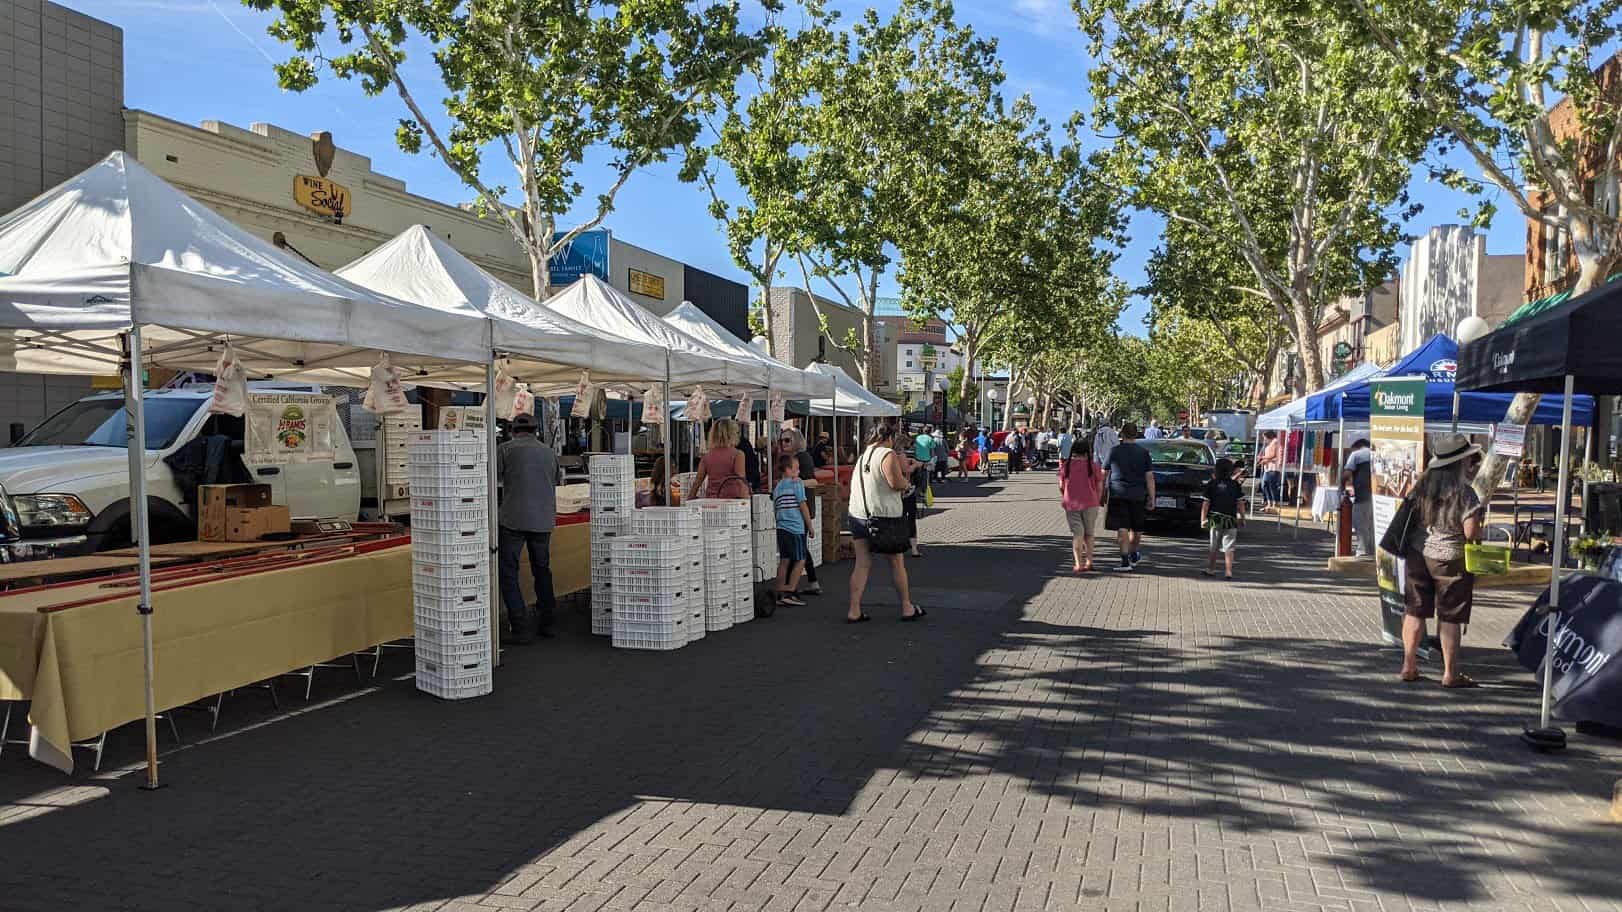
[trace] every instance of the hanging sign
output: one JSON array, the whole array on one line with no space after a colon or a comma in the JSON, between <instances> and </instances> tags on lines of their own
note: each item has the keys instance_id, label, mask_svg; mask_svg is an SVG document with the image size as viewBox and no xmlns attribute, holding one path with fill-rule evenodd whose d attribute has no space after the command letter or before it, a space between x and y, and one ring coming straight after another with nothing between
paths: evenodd
<instances>
[{"instance_id":1,"label":"hanging sign","mask_svg":"<svg viewBox=\"0 0 1622 912\"><path fill-rule=\"evenodd\" d=\"M742 423L752 421L753 406L754 406L752 393L746 391L741 394L737 400L736 420Z\"/></svg>"},{"instance_id":2,"label":"hanging sign","mask_svg":"<svg viewBox=\"0 0 1622 912\"><path fill-rule=\"evenodd\" d=\"M251 465L275 464L335 458L334 428L338 420L334 400L330 397L302 395L256 393L249 395L247 405L244 461Z\"/></svg>"},{"instance_id":3,"label":"hanging sign","mask_svg":"<svg viewBox=\"0 0 1622 912\"><path fill-rule=\"evenodd\" d=\"M693 392L689 397L686 404L683 420L691 422L702 422L710 418L709 400L704 388L701 384Z\"/></svg>"},{"instance_id":4,"label":"hanging sign","mask_svg":"<svg viewBox=\"0 0 1622 912\"><path fill-rule=\"evenodd\" d=\"M768 399L767 418L768 422L782 422L785 418L786 405L783 395L774 392L769 395Z\"/></svg>"},{"instance_id":5,"label":"hanging sign","mask_svg":"<svg viewBox=\"0 0 1622 912\"><path fill-rule=\"evenodd\" d=\"M573 406L571 412L572 417L584 419L591 417L592 404L595 397L595 390L589 379L589 372L582 371L575 389Z\"/></svg>"},{"instance_id":6,"label":"hanging sign","mask_svg":"<svg viewBox=\"0 0 1622 912\"><path fill-rule=\"evenodd\" d=\"M483 407L461 406L454 406L440 409L439 414L439 430L459 430L482 431L486 428L484 411Z\"/></svg>"},{"instance_id":7,"label":"hanging sign","mask_svg":"<svg viewBox=\"0 0 1622 912\"><path fill-rule=\"evenodd\" d=\"M296 175L294 183L294 195L296 203L310 211L339 221L350 215L352 208L352 197L348 188L325 177L306 175Z\"/></svg>"},{"instance_id":8,"label":"hanging sign","mask_svg":"<svg viewBox=\"0 0 1622 912\"><path fill-rule=\"evenodd\" d=\"M1498 424L1494 431L1492 441L1492 451L1493 455L1513 460L1517 460L1521 458L1524 452L1524 446L1526 426L1518 424Z\"/></svg>"},{"instance_id":9,"label":"hanging sign","mask_svg":"<svg viewBox=\"0 0 1622 912\"><path fill-rule=\"evenodd\" d=\"M664 277L631 268L628 272L628 284L630 292L664 301L666 293L666 286Z\"/></svg>"},{"instance_id":10,"label":"hanging sign","mask_svg":"<svg viewBox=\"0 0 1622 912\"><path fill-rule=\"evenodd\" d=\"M642 425L662 425L665 420L667 404L667 395L663 384L654 384L645 392L642 408Z\"/></svg>"},{"instance_id":11,"label":"hanging sign","mask_svg":"<svg viewBox=\"0 0 1622 912\"><path fill-rule=\"evenodd\" d=\"M1413 491L1423 470L1426 379L1422 378L1372 380L1369 421L1372 454L1374 539L1377 543L1383 536L1403 498ZM1376 549L1376 566L1383 632L1390 640L1400 642L1404 613L1402 556Z\"/></svg>"}]
</instances>

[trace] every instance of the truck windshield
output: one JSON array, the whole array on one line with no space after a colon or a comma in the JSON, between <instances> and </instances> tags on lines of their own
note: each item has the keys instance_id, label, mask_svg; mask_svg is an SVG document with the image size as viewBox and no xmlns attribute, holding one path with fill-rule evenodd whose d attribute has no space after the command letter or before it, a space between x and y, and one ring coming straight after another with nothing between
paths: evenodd
<instances>
[{"instance_id":1,"label":"truck windshield","mask_svg":"<svg viewBox=\"0 0 1622 912\"><path fill-rule=\"evenodd\" d=\"M48 419L23 438L16 446L98 446L122 448L126 446L126 417L122 399L109 397L82 400L68 406ZM147 450L160 450L172 446L200 406L200 400L146 397L144 405Z\"/></svg>"}]
</instances>

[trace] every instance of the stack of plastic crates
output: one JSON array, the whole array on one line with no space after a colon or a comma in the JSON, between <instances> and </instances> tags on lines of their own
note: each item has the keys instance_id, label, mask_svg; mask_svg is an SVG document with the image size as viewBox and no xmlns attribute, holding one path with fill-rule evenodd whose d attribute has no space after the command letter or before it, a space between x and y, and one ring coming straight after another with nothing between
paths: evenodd
<instances>
[{"instance_id":1,"label":"stack of plastic crates","mask_svg":"<svg viewBox=\"0 0 1622 912\"><path fill-rule=\"evenodd\" d=\"M822 518L819 512L821 508L821 500L808 491L812 496L808 497L808 503L813 517L807 527L808 564L812 566L821 566L823 559L823 545Z\"/></svg>"},{"instance_id":2,"label":"stack of plastic crates","mask_svg":"<svg viewBox=\"0 0 1622 912\"><path fill-rule=\"evenodd\" d=\"M731 554L731 534L725 530L706 529L703 539L703 573L705 580L704 620L707 631L713 632L729 629L734 623L732 603L735 595L734 570Z\"/></svg>"},{"instance_id":3,"label":"stack of plastic crates","mask_svg":"<svg viewBox=\"0 0 1622 912\"><path fill-rule=\"evenodd\" d=\"M628 455L598 455L591 457L588 468L591 485L590 541L591 581L591 630L594 635L611 636L613 632L612 618L613 558L612 545L615 540L631 533L631 520L635 504L634 459Z\"/></svg>"},{"instance_id":4,"label":"stack of plastic crates","mask_svg":"<svg viewBox=\"0 0 1622 912\"><path fill-rule=\"evenodd\" d=\"M775 509L773 498L767 495L754 495L752 499L753 557L753 581L760 582L775 578L778 558Z\"/></svg>"},{"instance_id":5,"label":"stack of plastic crates","mask_svg":"<svg viewBox=\"0 0 1622 912\"><path fill-rule=\"evenodd\" d=\"M632 531L636 536L669 537L677 539L683 546L682 563L687 576L683 591L688 601L688 642L700 639L705 635L705 587L702 536L702 516L697 507L683 506L679 507L650 507L635 511L632 522Z\"/></svg>"},{"instance_id":6,"label":"stack of plastic crates","mask_svg":"<svg viewBox=\"0 0 1622 912\"><path fill-rule=\"evenodd\" d=\"M735 586L733 598L734 624L740 624L753 620L755 616L755 593L753 533L749 527L731 529L734 573L733 581Z\"/></svg>"},{"instance_id":7,"label":"stack of plastic crates","mask_svg":"<svg viewBox=\"0 0 1622 912\"><path fill-rule=\"evenodd\" d=\"M491 693L492 683L490 640L490 564L486 483L486 439L481 431L431 431L412 434L408 451L411 499L416 670L415 678L418 689L444 699L462 699Z\"/></svg>"},{"instance_id":8,"label":"stack of plastic crates","mask_svg":"<svg viewBox=\"0 0 1622 912\"><path fill-rule=\"evenodd\" d=\"M616 648L656 650L674 650L687 644L690 621L689 573L687 543L675 536L650 536L626 535L613 540L612 641Z\"/></svg>"}]
</instances>

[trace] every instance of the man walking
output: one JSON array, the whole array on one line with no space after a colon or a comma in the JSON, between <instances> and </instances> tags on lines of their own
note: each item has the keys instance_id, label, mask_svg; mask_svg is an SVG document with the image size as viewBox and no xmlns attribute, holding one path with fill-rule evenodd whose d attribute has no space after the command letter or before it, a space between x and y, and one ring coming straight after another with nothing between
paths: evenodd
<instances>
[{"instance_id":1,"label":"man walking","mask_svg":"<svg viewBox=\"0 0 1622 912\"><path fill-rule=\"evenodd\" d=\"M1118 432L1114 429L1106 418L1101 420L1093 435L1093 448L1095 456L1102 466L1107 462L1109 455L1120 440Z\"/></svg>"},{"instance_id":2,"label":"man walking","mask_svg":"<svg viewBox=\"0 0 1622 912\"><path fill-rule=\"evenodd\" d=\"M550 638L555 606L550 560L550 538L556 522L556 488L563 478L557 453L536 437L537 423L532 415L520 414L512 421L512 438L498 448L498 472L503 485L499 511L499 580L502 599L513 634L507 645L527 645L537 637ZM534 612L525 603L519 582L520 560L527 547L537 600Z\"/></svg>"},{"instance_id":3,"label":"man walking","mask_svg":"<svg viewBox=\"0 0 1622 912\"><path fill-rule=\"evenodd\" d=\"M1108 499L1106 509L1106 527L1116 531L1120 550L1120 564L1114 569L1118 572L1129 572L1142 560L1141 541L1147 511L1154 509L1155 480L1151 470L1152 460L1148 450L1136 443L1138 432L1134 424L1128 421L1121 430L1119 443L1112 448L1104 468L1108 477Z\"/></svg>"},{"instance_id":4,"label":"man walking","mask_svg":"<svg viewBox=\"0 0 1622 912\"><path fill-rule=\"evenodd\" d=\"M1341 474L1341 485L1344 496L1349 493L1352 499L1351 516L1354 555L1359 557L1374 554L1373 531L1374 526L1372 496L1372 451L1368 439L1358 439L1353 444Z\"/></svg>"},{"instance_id":5,"label":"man walking","mask_svg":"<svg viewBox=\"0 0 1622 912\"><path fill-rule=\"evenodd\" d=\"M1144 434L1144 439L1154 440L1163 438L1164 433L1157 420L1152 418L1147 429Z\"/></svg>"}]
</instances>

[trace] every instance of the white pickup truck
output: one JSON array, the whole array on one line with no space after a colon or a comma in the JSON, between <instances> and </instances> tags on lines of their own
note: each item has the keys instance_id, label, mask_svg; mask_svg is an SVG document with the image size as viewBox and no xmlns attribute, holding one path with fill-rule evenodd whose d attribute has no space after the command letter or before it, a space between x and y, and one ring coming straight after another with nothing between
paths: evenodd
<instances>
[{"instance_id":1,"label":"white pickup truck","mask_svg":"<svg viewBox=\"0 0 1622 912\"><path fill-rule=\"evenodd\" d=\"M96 552L131 545L127 421L121 392L85 397L55 414L12 447L0 449L0 562ZM144 403L147 453L147 484L153 543L195 539L197 523L165 458L200 436L222 435L230 439L234 454L242 456L254 482L272 485L274 503L287 506L294 519L357 519L361 484L354 451L341 423L333 422L332 453L328 456L273 464L244 451L244 418L208 414L211 386L146 392ZM249 394L273 394L280 401L317 403L326 399L315 387L253 387Z\"/></svg>"}]
</instances>

